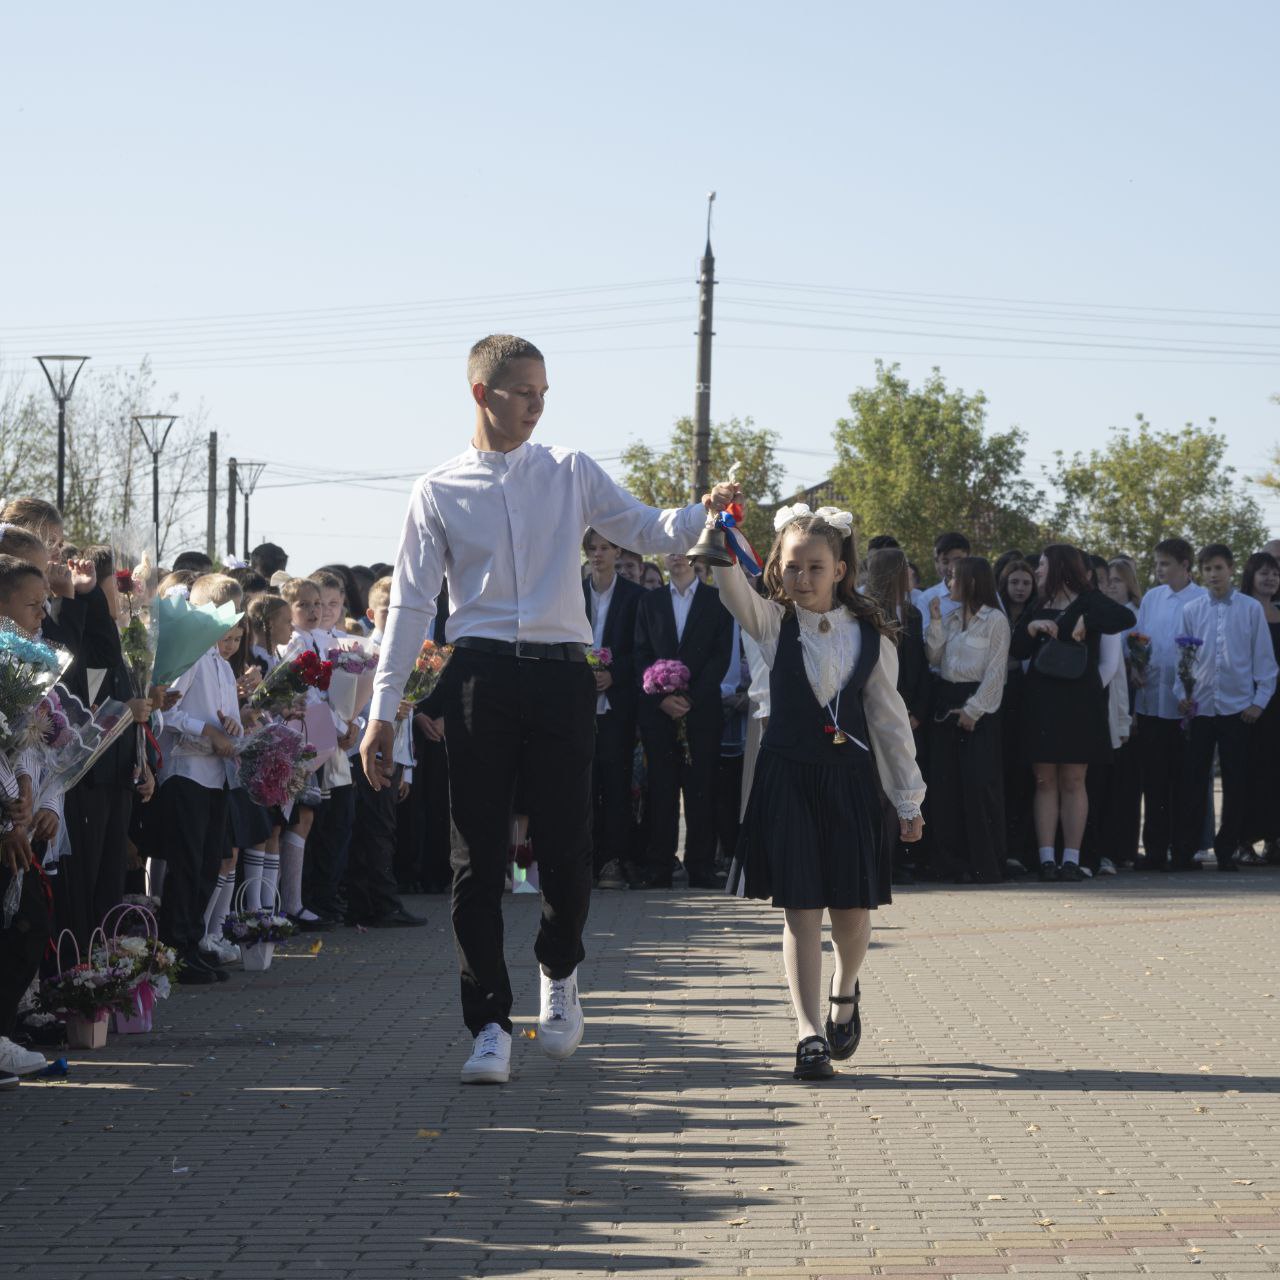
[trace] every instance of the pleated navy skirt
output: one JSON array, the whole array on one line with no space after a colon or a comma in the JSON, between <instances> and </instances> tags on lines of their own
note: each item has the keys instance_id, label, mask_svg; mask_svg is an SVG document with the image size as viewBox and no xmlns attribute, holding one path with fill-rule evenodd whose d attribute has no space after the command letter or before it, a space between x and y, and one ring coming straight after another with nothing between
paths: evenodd
<instances>
[{"instance_id":1,"label":"pleated navy skirt","mask_svg":"<svg viewBox=\"0 0 1280 1280\"><path fill-rule=\"evenodd\" d=\"M870 759L857 766L801 762L761 747L737 847L736 870L743 879L742 891L746 897L768 900L776 907L799 909L872 909L891 902L891 861L880 840L881 802L871 775Z\"/></svg>"}]
</instances>

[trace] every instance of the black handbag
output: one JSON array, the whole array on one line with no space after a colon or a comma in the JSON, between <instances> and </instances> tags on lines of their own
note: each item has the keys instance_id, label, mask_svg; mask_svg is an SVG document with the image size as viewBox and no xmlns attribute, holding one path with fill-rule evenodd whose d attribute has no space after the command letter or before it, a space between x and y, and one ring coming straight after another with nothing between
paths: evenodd
<instances>
[{"instance_id":1,"label":"black handbag","mask_svg":"<svg viewBox=\"0 0 1280 1280\"><path fill-rule=\"evenodd\" d=\"M1042 675L1057 680L1076 680L1084 676L1088 665L1088 649L1085 645L1050 637L1042 643L1035 656L1033 664L1035 670Z\"/></svg>"}]
</instances>

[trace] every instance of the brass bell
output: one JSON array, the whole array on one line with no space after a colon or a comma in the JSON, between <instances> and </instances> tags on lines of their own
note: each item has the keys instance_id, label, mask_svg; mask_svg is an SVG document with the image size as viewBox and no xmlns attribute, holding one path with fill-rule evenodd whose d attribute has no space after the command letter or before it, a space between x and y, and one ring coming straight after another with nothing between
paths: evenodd
<instances>
[{"instance_id":1,"label":"brass bell","mask_svg":"<svg viewBox=\"0 0 1280 1280\"><path fill-rule=\"evenodd\" d=\"M687 554L688 559L695 562L700 561L712 566L732 566L735 562L735 558L728 546L726 532L718 518L713 516L707 523L702 535L697 543Z\"/></svg>"}]
</instances>

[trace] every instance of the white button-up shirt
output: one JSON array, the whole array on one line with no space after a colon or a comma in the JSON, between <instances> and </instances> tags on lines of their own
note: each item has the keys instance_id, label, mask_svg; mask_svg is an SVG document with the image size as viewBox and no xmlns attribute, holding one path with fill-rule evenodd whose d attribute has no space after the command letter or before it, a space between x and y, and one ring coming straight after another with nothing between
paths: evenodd
<instances>
[{"instance_id":1,"label":"white button-up shirt","mask_svg":"<svg viewBox=\"0 0 1280 1280\"><path fill-rule=\"evenodd\" d=\"M954 610L944 620L930 619L925 637L928 660L940 669L943 679L953 683L976 683L980 686L965 703L964 712L975 721L985 714L992 714L1000 709L1006 679L1011 633L1007 619L1001 611L982 605L964 626L964 613Z\"/></svg>"},{"instance_id":2,"label":"white button-up shirt","mask_svg":"<svg viewBox=\"0 0 1280 1280\"><path fill-rule=\"evenodd\" d=\"M442 579L447 577L452 611L445 630L448 641L469 637L541 643L591 643L592 631L583 607L579 548L584 531L591 526L614 543L645 553L683 552L694 544L706 523L701 505L663 512L646 506L620 488L593 459L577 451L526 443L509 453L482 452L472 447L424 476L415 484L396 560L388 622L371 710L372 718L391 721L412 665L431 626Z\"/></svg>"},{"instance_id":3,"label":"white button-up shirt","mask_svg":"<svg viewBox=\"0 0 1280 1280\"><path fill-rule=\"evenodd\" d=\"M692 606L694 596L699 586L699 579L695 576L689 584L683 591L679 589L674 581L670 582L669 589L671 596L675 620L675 626L678 643L682 641L684 632Z\"/></svg>"},{"instance_id":4,"label":"white button-up shirt","mask_svg":"<svg viewBox=\"0 0 1280 1280\"><path fill-rule=\"evenodd\" d=\"M1277 666L1263 607L1255 598L1233 591L1223 599L1204 594L1183 607L1178 633L1203 639L1193 667L1194 687L1190 695L1198 704L1198 716L1234 716L1253 706L1264 709L1276 691ZM1171 689L1175 700L1188 697L1174 667Z\"/></svg>"},{"instance_id":5,"label":"white button-up shirt","mask_svg":"<svg viewBox=\"0 0 1280 1280\"><path fill-rule=\"evenodd\" d=\"M235 676L230 665L213 647L201 656L191 668L174 682L172 688L182 694L180 702L167 711L160 743L164 761L159 778L161 785L171 777L183 777L212 789L238 785L237 762L217 756L204 732L206 724L223 731L218 712L240 723L239 702Z\"/></svg>"},{"instance_id":6,"label":"white button-up shirt","mask_svg":"<svg viewBox=\"0 0 1280 1280\"><path fill-rule=\"evenodd\" d=\"M1176 594L1167 584L1155 587L1144 595L1138 613L1137 630L1151 638L1151 653L1144 684L1137 691L1135 710L1139 714L1166 719L1181 719L1178 702L1183 695L1174 698L1172 680L1177 667L1178 651L1173 638L1181 633L1179 626L1184 606L1206 594L1204 587L1190 583Z\"/></svg>"},{"instance_id":7,"label":"white button-up shirt","mask_svg":"<svg viewBox=\"0 0 1280 1280\"><path fill-rule=\"evenodd\" d=\"M605 628L616 582L616 575L603 592L597 592L592 580L588 578L592 607L592 619L593 647L602 649ZM607 714L610 708L607 693L599 693L597 701L597 715Z\"/></svg>"}]
</instances>

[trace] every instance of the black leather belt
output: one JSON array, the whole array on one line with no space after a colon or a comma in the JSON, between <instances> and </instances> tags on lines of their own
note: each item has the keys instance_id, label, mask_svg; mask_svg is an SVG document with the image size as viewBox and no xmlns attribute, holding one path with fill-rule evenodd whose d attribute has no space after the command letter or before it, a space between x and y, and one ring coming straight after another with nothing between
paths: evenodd
<instances>
[{"instance_id":1,"label":"black leather belt","mask_svg":"<svg viewBox=\"0 0 1280 1280\"><path fill-rule=\"evenodd\" d=\"M586 646L576 642L540 643L524 641L509 641L480 637L462 637L452 642L455 648L534 661L548 660L578 662L586 662Z\"/></svg>"}]
</instances>

